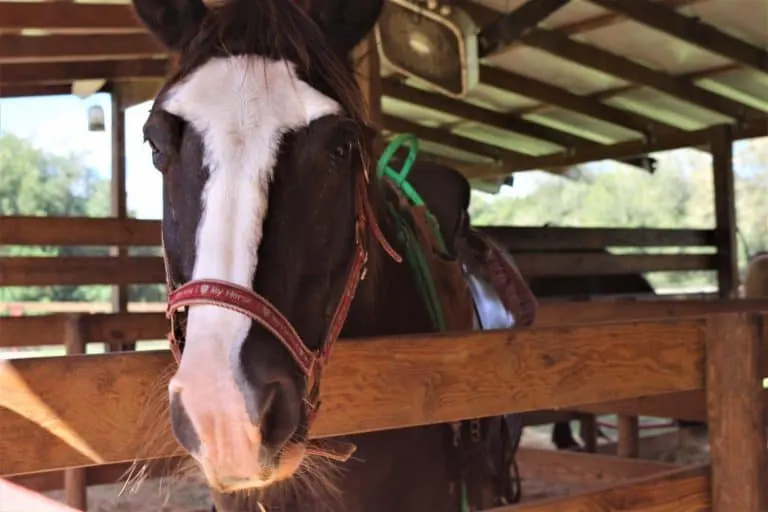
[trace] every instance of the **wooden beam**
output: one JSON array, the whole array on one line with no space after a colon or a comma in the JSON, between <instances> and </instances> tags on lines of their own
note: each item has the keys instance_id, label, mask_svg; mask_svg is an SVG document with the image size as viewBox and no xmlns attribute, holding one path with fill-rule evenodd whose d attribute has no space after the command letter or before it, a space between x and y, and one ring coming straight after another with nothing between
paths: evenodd
<instances>
[{"instance_id":1,"label":"wooden beam","mask_svg":"<svg viewBox=\"0 0 768 512\"><path fill-rule=\"evenodd\" d=\"M672 464L642 460L634 460L608 455L590 454L566 451L548 450L522 447L517 452L516 459L522 479L555 484L600 485L617 484L634 479L647 477L681 468Z\"/></svg>"},{"instance_id":2,"label":"wooden beam","mask_svg":"<svg viewBox=\"0 0 768 512\"><path fill-rule=\"evenodd\" d=\"M581 114L640 133L646 134L652 131L667 132L678 129L671 125L602 103L594 99L572 93L566 90L526 76L486 65L482 65L480 71L480 81L486 85L511 92Z\"/></svg>"},{"instance_id":3,"label":"wooden beam","mask_svg":"<svg viewBox=\"0 0 768 512\"><path fill-rule=\"evenodd\" d=\"M679 99L740 121L748 117L765 117L764 112L699 87L692 82L666 74L594 46L579 42L555 31L536 29L524 34L521 39L526 44L573 62L620 78L627 81L642 84L666 93Z\"/></svg>"},{"instance_id":4,"label":"wooden beam","mask_svg":"<svg viewBox=\"0 0 768 512\"><path fill-rule=\"evenodd\" d=\"M150 34L110 34L29 36L6 34L0 36L0 64L63 61L126 59L147 58L166 55L167 51ZM56 9L56 4L49 7Z\"/></svg>"},{"instance_id":5,"label":"wooden beam","mask_svg":"<svg viewBox=\"0 0 768 512\"><path fill-rule=\"evenodd\" d=\"M565 147L583 144L590 145L599 144L589 139L564 132L512 115L488 109L443 95L408 86L390 78L383 81L382 87L384 95L409 103L437 111L451 114L473 122L485 124L503 130L515 132L528 137L542 140Z\"/></svg>"},{"instance_id":6,"label":"wooden beam","mask_svg":"<svg viewBox=\"0 0 768 512\"><path fill-rule=\"evenodd\" d=\"M444 422L509 413L547 409L703 388L704 319L679 321L633 323L580 327L502 330L484 332L402 336L339 342L323 377L321 397L323 406L311 433L312 437L325 437ZM179 448L171 437L164 386L174 363L169 352L141 352L50 358L21 359L1 361L1 375L14 376L45 404L54 404L61 421L76 433L107 463L179 455ZM94 464L91 460L53 435L11 411L4 401L15 393L0 389L0 476ZM16 407L30 407L27 400Z\"/></svg>"},{"instance_id":7,"label":"wooden beam","mask_svg":"<svg viewBox=\"0 0 768 512\"><path fill-rule=\"evenodd\" d=\"M400 133L410 132L420 139L427 140L439 144L459 149L482 156L504 161L512 158L529 156L528 155L483 142L478 140L452 133L446 129L430 127L384 113L382 117L385 130Z\"/></svg>"},{"instance_id":8,"label":"wooden beam","mask_svg":"<svg viewBox=\"0 0 768 512\"><path fill-rule=\"evenodd\" d=\"M0 245L46 245L79 246L159 246L161 242L160 229L160 222L156 220L80 217L52 217L6 216L0 224Z\"/></svg>"},{"instance_id":9,"label":"wooden beam","mask_svg":"<svg viewBox=\"0 0 768 512\"><path fill-rule=\"evenodd\" d=\"M484 232L492 236L513 253L558 250L579 250L588 249L599 250L611 247L682 247L711 246L715 245L715 230L699 229L616 228L587 228L520 226L475 226Z\"/></svg>"},{"instance_id":10,"label":"wooden beam","mask_svg":"<svg viewBox=\"0 0 768 512\"><path fill-rule=\"evenodd\" d=\"M681 40L763 72L768 72L768 52L759 47L732 36L697 18L687 16L670 7L657 2L645 0L589 0L594 4L618 13Z\"/></svg>"},{"instance_id":11,"label":"wooden beam","mask_svg":"<svg viewBox=\"0 0 768 512\"><path fill-rule=\"evenodd\" d=\"M115 4L98 4L67 2L44 3L40 2L1 2L0 7L0 31L7 32L16 32L26 29L38 29L56 33L133 32L147 32L135 16L132 6Z\"/></svg>"},{"instance_id":12,"label":"wooden beam","mask_svg":"<svg viewBox=\"0 0 768 512\"><path fill-rule=\"evenodd\" d=\"M662 473L600 489L565 497L540 500L532 503L507 506L488 510L487 512L574 512L578 511L667 512L700 512L704 510L710 510L711 502L709 494L709 466L697 466Z\"/></svg>"},{"instance_id":13,"label":"wooden beam","mask_svg":"<svg viewBox=\"0 0 768 512\"><path fill-rule=\"evenodd\" d=\"M145 77L161 77L165 75L167 67L167 59L136 59L132 60L114 60L92 61L32 63L14 63L0 65L0 83L4 87L8 84L32 83L41 84L51 84L86 79L100 79L115 80ZM65 4L55 3L56 6Z\"/></svg>"},{"instance_id":14,"label":"wooden beam","mask_svg":"<svg viewBox=\"0 0 768 512\"><path fill-rule=\"evenodd\" d=\"M694 300L664 300L657 296L652 300L628 301L588 301L580 302L562 301L541 303L536 316L536 326L552 325L550 326L584 323L584 324L611 321L638 321L652 319L674 318L722 313L751 312L768 312L768 299Z\"/></svg>"},{"instance_id":15,"label":"wooden beam","mask_svg":"<svg viewBox=\"0 0 768 512\"><path fill-rule=\"evenodd\" d=\"M703 390L672 393L655 396L642 397L587 405L563 409L574 413L607 414L619 414L669 418L691 421L708 422L706 396ZM761 397L763 406L768 407L768 390L763 390ZM763 371L764 376L768 377L768 373Z\"/></svg>"},{"instance_id":16,"label":"wooden beam","mask_svg":"<svg viewBox=\"0 0 768 512\"><path fill-rule=\"evenodd\" d=\"M647 254L621 255L597 253L572 252L574 253L522 253L513 255L515 262L523 276L527 278L542 276L595 275L610 275L665 271L714 270L716 266L716 259L714 255L702 254Z\"/></svg>"},{"instance_id":17,"label":"wooden beam","mask_svg":"<svg viewBox=\"0 0 768 512\"><path fill-rule=\"evenodd\" d=\"M726 125L712 128L710 142L710 152L712 153L716 228L715 233L717 249L718 290L721 297L732 298L738 295L739 278L738 265L737 228L735 185L735 175L733 167L733 138L731 126Z\"/></svg>"},{"instance_id":18,"label":"wooden beam","mask_svg":"<svg viewBox=\"0 0 768 512\"><path fill-rule=\"evenodd\" d=\"M510 12L502 14L493 22L484 26L478 35L478 50L481 58L490 56L518 39L523 33L537 25L556 11L566 5L571 0L530 0Z\"/></svg>"},{"instance_id":19,"label":"wooden beam","mask_svg":"<svg viewBox=\"0 0 768 512\"><path fill-rule=\"evenodd\" d=\"M83 336L86 343L105 343L116 345L136 340L164 339L169 331L169 324L163 313L90 313L81 317ZM0 347L28 347L50 345L59 345L63 344L66 314L57 314L36 315L20 317L0 317Z\"/></svg>"},{"instance_id":20,"label":"wooden beam","mask_svg":"<svg viewBox=\"0 0 768 512\"><path fill-rule=\"evenodd\" d=\"M765 510L762 496L765 483L766 435L766 424L763 403L761 399L763 375L760 369L765 344L764 333L764 316L755 314L740 314L736 315L714 315L708 318L706 342L706 385L710 448L712 464L712 512L761 512Z\"/></svg>"},{"instance_id":21,"label":"wooden beam","mask_svg":"<svg viewBox=\"0 0 768 512\"><path fill-rule=\"evenodd\" d=\"M72 93L72 89L71 84L67 83L61 84L50 84L46 85L36 84L0 85L0 98L31 97L37 96L60 95L68 95Z\"/></svg>"},{"instance_id":22,"label":"wooden beam","mask_svg":"<svg viewBox=\"0 0 768 512\"><path fill-rule=\"evenodd\" d=\"M165 282L165 275L162 257L134 256L123 260L113 257L8 257L0 258L0 286L34 286L67 285L75 286L93 284L149 284Z\"/></svg>"},{"instance_id":23,"label":"wooden beam","mask_svg":"<svg viewBox=\"0 0 768 512\"><path fill-rule=\"evenodd\" d=\"M643 155L653 152L665 151L687 147L692 147L710 144L711 137L711 128L706 128L701 130L672 132L658 137L650 143L644 140L635 140L613 144L608 146L588 147L579 148L569 152L564 152L541 156L520 158L507 160L504 167L473 166L469 165L462 170L469 178L489 177L506 173L571 166L581 163ZM734 127L732 131L734 140L768 136L768 118L760 120L752 120L739 127Z\"/></svg>"}]
</instances>

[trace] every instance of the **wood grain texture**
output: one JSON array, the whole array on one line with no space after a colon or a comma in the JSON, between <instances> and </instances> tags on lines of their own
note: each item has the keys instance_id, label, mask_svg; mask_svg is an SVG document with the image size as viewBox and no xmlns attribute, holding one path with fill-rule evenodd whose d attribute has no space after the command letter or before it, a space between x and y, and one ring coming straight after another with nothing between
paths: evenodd
<instances>
[{"instance_id":1,"label":"wood grain texture","mask_svg":"<svg viewBox=\"0 0 768 512\"><path fill-rule=\"evenodd\" d=\"M595 485L617 484L630 480L659 474L680 468L676 465L638 459L634 460L610 455L538 449L523 447L518 450L517 457L521 478L545 483Z\"/></svg>"},{"instance_id":2,"label":"wood grain texture","mask_svg":"<svg viewBox=\"0 0 768 512\"><path fill-rule=\"evenodd\" d=\"M123 259L97 256L87 257L73 256L69 257L16 257L0 258L0 286L38 286L61 285L118 284L148 284L164 282L165 276L162 258L149 256L135 256Z\"/></svg>"},{"instance_id":3,"label":"wood grain texture","mask_svg":"<svg viewBox=\"0 0 768 512\"><path fill-rule=\"evenodd\" d=\"M605 488L566 497L543 500L532 503L498 508L486 512L645 512L704 512L710 510L709 483L708 466L698 466L668 472ZM735 508L727 512L737 512Z\"/></svg>"},{"instance_id":4,"label":"wood grain texture","mask_svg":"<svg viewBox=\"0 0 768 512\"><path fill-rule=\"evenodd\" d=\"M752 314L714 315L708 319L707 340L707 406L709 413L709 432L712 467L712 480L713 512L763 512L762 488L765 484L766 426L761 398L762 380L760 361L764 344L763 335L763 316Z\"/></svg>"},{"instance_id":5,"label":"wood grain texture","mask_svg":"<svg viewBox=\"0 0 768 512\"><path fill-rule=\"evenodd\" d=\"M111 245L128 246L159 246L161 241L159 220L77 217L48 217L8 216L0 224L0 244L17 245L70 245L107 246ZM45 38L23 37L32 40ZM92 45L98 43L91 41Z\"/></svg>"},{"instance_id":6,"label":"wood grain texture","mask_svg":"<svg viewBox=\"0 0 768 512\"><path fill-rule=\"evenodd\" d=\"M502 330L481 333L410 336L339 342L324 377L322 395L323 407L311 435L321 437L427 424L508 413L577 406L587 403L703 388L703 320L687 320L603 325L590 327ZM176 445L165 426L152 434L156 440L148 443L140 434L147 435L146 416L162 426L167 424L164 411L145 411L144 402L152 389L163 404L166 394L160 374L171 367L171 356L166 351L9 361L40 398L47 403L109 463L177 454ZM0 474L5 475L87 464L88 460L56 438L9 411L0 408Z\"/></svg>"}]
</instances>

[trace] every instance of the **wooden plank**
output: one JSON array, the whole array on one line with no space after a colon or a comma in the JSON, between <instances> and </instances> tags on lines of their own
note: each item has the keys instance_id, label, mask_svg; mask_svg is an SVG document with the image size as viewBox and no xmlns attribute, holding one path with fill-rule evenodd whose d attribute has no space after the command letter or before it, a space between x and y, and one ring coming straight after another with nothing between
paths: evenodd
<instances>
[{"instance_id":1,"label":"wooden plank","mask_svg":"<svg viewBox=\"0 0 768 512\"><path fill-rule=\"evenodd\" d=\"M163 55L167 52L154 37L147 33L141 34L131 34L56 35L32 36L5 34L0 38L0 64L28 62L47 62L60 60L67 61L142 58Z\"/></svg>"},{"instance_id":2,"label":"wooden plank","mask_svg":"<svg viewBox=\"0 0 768 512\"><path fill-rule=\"evenodd\" d=\"M64 61L37 63L13 63L0 65L0 84L21 84L25 83L52 84L87 79L98 79L115 80L146 77L163 77L166 73L167 59L148 59L76 61L72 62ZM64 5L59 2L55 5Z\"/></svg>"},{"instance_id":3,"label":"wooden plank","mask_svg":"<svg viewBox=\"0 0 768 512\"><path fill-rule=\"evenodd\" d=\"M705 391L697 390L671 393L654 396L648 396L580 406L570 409L574 412L587 412L597 414L621 414L679 419L683 420L704 422L708 421ZM761 399L764 407L768 408L768 390L762 390ZM763 372L764 376L768 377L767 373Z\"/></svg>"},{"instance_id":4,"label":"wooden plank","mask_svg":"<svg viewBox=\"0 0 768 512\"><path fill-rule=\"evenodd\" d=\"M687 147L695 147L708 145L712 136L709 128L692 131L678 131L662 134L652 139L635 139L608 145L591 146L575 148L571 151L567 151L537 156L529 156L506 161L504 166L473 165L469 164L462 169L462 173L470 178L477 179L504 175L514 172L562 167L608 159L618 159ZM768 118L747 120L733 130L734 140L768 136Z\"/></svg>"},{"instance_id":5,"label":"wooden plank","mask_svg":"<svg viewBox=\"0 0 768 512\"><path fill-rule=\"evenodd\" d=\"M538 276L599 275L629 274L662 271L710 270L716 268L716 255L704 254L641 254L623 255L592 253L573 252L563 253L514 254L514 260L523 276L527 278Z\"/></svg>"},{"instance_id":6,"label":"wooden plank","mask_svg":"<svg viewBox=\"0 0 768 512\"><path fill-rule=\"evenodd\" d=\"M609 321L630 321L667 318L676 318L684 316L701 316L713 313L748 312L768 312L768 299L741 299L667 300L655 298L651 300L623 301L564 301L542 302L537 312L535 321L537 326L577 324L584 324Z\"/></svg>"},{"instance_id":7,"label":"wooden plank","mask_svg":"<svg viewBox=\"0 0 768 512\"><path fill-rule=\"evenodd\" d=\"M529 137L542 140L565 147L569 147L580 144L593 145L598 144L590 139L559 130L527 120L517 115L497 111L472 104L437 93L408 86L391 78L382 80L382 91L384 95L425 108L454 115L472 121L488 125L502 130L511 131Z\"/></svg>"},{"instance_id":8,"label":"wooden plank","mask_svg":"<svg viewBox=\"0 0 768 512\"><path fill-rule=\"evenodd\" d=\"M733 166L733 141L732 130L727 126L721 126L713 129L711 135L710 150L712 154L716 227L715 234L717 249L718 290L721 297L736 297L738 293L739 277L738 265L736 203L735 190L735 176Z\"/></svg>"},{"instance_id":9,"label":"wooden plank","mask_svg":"<svg viewBox=\"0 0 768 512\"><path fill-rule=\"evenodd\" d=\"M623 128L645 134L648 130L654 129L659 132L670 131L670 125L603 103L595 99L575 94L567 90L539 80L520 74L485 65L480 68L480 83L511 92L568 110L576 112Z\"/></svg>"},{"instance_id":10,"label":"wooden plank","mask_svg":"<svg viewBox=\"0 0 768 512\"><path fill-rule=\"evenodd\" d=\"M323 377L322 407L311 436L324 437L510 413L577 406L581 404L703 388L703 319L695 320L618 324L584 327L504 330L463 334L416 335L340 342ZM17 375L40 399L55 409L62 421L87 442L105 463L177 455L177 446L172 440L166 415L164 383L174 365L168 351L3 361L0 371ZM0 476L92 464L91 460L46 431L0 406ZM0 398L14 395L1 390ZM152 396L153 408L144 405Z\"/></svg>"},{"instance_id":11,"label":"wooden plank","mask_svg":"<svg viewBox=\"0 0 768 512\"><path fill-rule=\"evenodd\" d=\"M391 115L383 114L382 119L383 125L386 130L397 133L411 133L420 139L429 141L449 147L457 148L467 152L501 161L517 157L528 156L524 153L521 153L465 136L458 135L446 129L433 127L424 125Z\"/></svg>"},{"instance_id":12,"label":"wooden plank","mask_svg":"<svg viewBox=\"0 0 768 512\"><path fill-rule=\"evenodd\" d=\"M595 511L610 512L703 512L709 509L711 502L708 490L709 482L708 467L703 466L676 470L635 480L621 484L566 497L541 500L533 503L507 506L489 510L486 512L591 512Z\"/></svg>"},{"instance_id":13,"label":"wooden plank","mask_svg":"<svg viewBox=\"0 0 768 512\"><path fill-rule=\"evenodd\" d=\"M185 463L189 461L190 457L182 456L155 460L137 461L137 466L133 467L135 463L121 463L84 467L85 477L87 486L111 484L130 481L135 471L140 471L148 479L161 477L172 474ZM37 492L46 492L63 489L64 485L64 471L48 471L14 476L6 479L11 482Z\"/></svg>"},{"instance_id":14,"label":"wooden plank","mask_svg":"<svg viewBox=\"0 0 768 512\"><path fill-rule=\"evenodd\" d=\"M633 460L616 456L530 448L522 447L518 450L516 458L522 478L539 482L558 484L596 485L617 484L627 480L641 478L680 468L676 465L638 459Z\"/></svg>"},{"instance_id":15,"label":"wooden plank","mask_svg":"<svg viewBox=\"0 0 768 512\"><path fill-rule=\"evenodd\" d=\"M165 282L165 275L162 257L134 256L122 260L111 257L95 257L18 257L0 258L0 286L37 286L60 285L117 284L148 284Z\"/></svg>"},{"instance_id":16,"label":"wooden plank","mask_svg":"<svg viewBox=\"0 0 768 512\"><path fill-rule=\"evenodd\" d=\"M143 340L164 339L169 329L168 321L162 313L92 313L82 316L83 335L88 343L102 342L117 345L135 340ZM0 317L0 347L29 347L62 344L66 314L49 314L23 317Z\"/></svg>"},{"instance_id":17,"label":"wooden plank","mask_svg":"<svg viewBox=\"0 0 768 512\"><path fill-rule=\"evenodd\" d=\"M707 319L706 352L706 383L712 477L711 485L713 512L762 512L767 504L762 503L762 487L765 483L766 422L761 397L763 375L760 371L760 361L765 343L764 334L763 316L755 314L739 314L735 315L713 315Z\"/></svg>"},{"instance_id":18,"label":"wooden plank","mask_svg":"<svg viewBox=\"0 0 768 512\"><path fill-rule=\"evenodd\" d=\"M37 96L60 95L67 95L71 94L71 84L49 84L48 85L36 84L3 85L0 89L0 98L30 97Z\"/></svg>"},{"instance_id":19,"label":"wooden plank","mask_svg":"<svg viewBox=\"0 0 768 512\"><path fill-rule=\"evenodd\" d=\"M155 220L82 217L51 217L7 216L0 224L0 245L38 245L105 246L113 245L126 246L159 246L161 242L160 222Z\"/></svg>"},{"instance_id":20,"label":"wooden plank","mask_svg":"<svg viewBox=\"0 0 768 512\"><path fill-rule=\"evenodd\" d=\"M69 468L64 471L64 487L67 504L76 509L81 510L87 510L87 493L85 477L85 471L81 468ZM67 355L81 355L85 353L86 347L86 341L83 335L82 322L82 315L78 314L67 315L64 332L64 342Z\"/></svg>"},{"instance_id":21,"label":"wooden plank","mask_svg":"<svg viewBox=\"0 0 768 512\"><path fill-rule=\"evenodd\" d=\"M526 44L570 61L620 78L626 81L641 84L665 93L702 108L739 120L749 117L756 118L764 117L764 112L760 110L697 86L692 81L672 76L660 71L647 67L628 58L570 38L553 30L538 29L527 31L520 39Z\"/></svg>"},{"instance_id":22,"label":"wooden plank","mask_svg":"<svg viewBox=\"0 0 768 512\"><path fill-rule=\"evenodd\" d=\"M41 3L33 2L1 2L0 7L0 31L17 32L23 29L42 29L50 32L61 33L126 32L147 32L138 20L130 5L78 3L72 2Z\"/></svg>"},{"instance_id":23,"label":"wooden plank","mask_svg":"<svg viewBox=\"0 0 768 512\"><path fill-rule=\"evenodd\" d=\"M598 228L511 226L474 226L495 237L505 247L514 253L556 250L597 250L613 247L684 247L711 246L715 245L715 231L710 229L665 229L643 228Z\"/></svg>"},{"instance_id":24,"label":"wooden plank","mask_svg":"<svg viewBox=\"0 0 768 512\"><path fill-rule=\"evenodd\" d=\"M619 457L636 458L639 456L639 445L640 441L639 428L639 421L638 416L632 415L618 415L618 442L617 440L618 449L617 453Z\"/></svg>"},{"instance_id":25,"label":"wooden plank","mask_svg":"<svg viewBox=\"0 0 768 512\"><path fill-rule=\"evenodd\" d=\"M768 71L768 52L761 48L736 37L730 35L703 21L698 17L687 16L659 2L631 0L590 0L591 2L604 8L621 14L650 27L704 49L758 70L764 72Z\"/></svg>"}]
</instances>

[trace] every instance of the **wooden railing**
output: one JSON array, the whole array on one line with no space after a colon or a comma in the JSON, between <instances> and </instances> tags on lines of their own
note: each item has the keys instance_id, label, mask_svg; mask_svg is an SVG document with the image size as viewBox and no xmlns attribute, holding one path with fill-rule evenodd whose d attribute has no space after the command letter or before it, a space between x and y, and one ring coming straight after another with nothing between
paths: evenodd
<instances>
[{"instance_id":1,"label":"wooden railing","mask_svg":"<svg viewBox=\"0 0 768 512\"><path fill-rule=\"evenodd\" d=\"M323 410L311 434L316 438L508 413L556 409L595 412L614 412L708 420L714 436L712 483L708 471L662 474L651 482L632 482L626 492L647 490L654 482L684 490L691 507L707 507L715 494L739 510L753 512L749 501L758 490L754 481L766 443L760 414L765 397L760 384L768 370L757 362L768 351L764 300L542 303L535 328L341 341L323 380ZM172 362L168 351L10 360L0 363L0 476L37 482L45 488L60 482L59 469L105 464L100 471L89 469L84 478L104 482L133 459L175 457L181 453L170 432L168 419L146 408L151 395L161 396ZM0 318L0 347L25 347L61 344L75 335L81 343L100 342L115 344L165 337L168 325L161 312L134 313L62 314ZM514 253L524 272L533 273L558 269L554 259L543 265L541 255L521 253L523 248L540 251L633 246L708 246L714 234L706 230L642 230L534 228L490 228ZM162 265L158 257L105 257L41 258L0 258L0 286L163 282ZM33 245L150 246L159 244L159 222L98 219L2 218L0 225L0 245ZM495 512L566 510L593 499L582 495L570 500L503 508ZM654 255L658 264L653 269L679 270L710 266L674 255ZM583 263L580 268L616 273L650 261L630 254L614 266ZM737 477L743 480L738 497L719 496L735 485ZM619 492L614 487L599 491L596 503ZM147 420L159 430L149 432ZM658 496L644 499L651 505Z\"/></svg>"}]
</instances>

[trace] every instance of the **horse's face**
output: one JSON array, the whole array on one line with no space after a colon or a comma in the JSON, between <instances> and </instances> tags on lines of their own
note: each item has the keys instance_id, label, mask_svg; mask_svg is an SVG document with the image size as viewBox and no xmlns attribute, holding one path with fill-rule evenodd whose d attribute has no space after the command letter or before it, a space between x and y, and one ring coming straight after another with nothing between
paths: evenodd
<instances>
[{"instance_id":1,"label":"horse's face","mask_svg":"<svg viewBox=\"0 0 768 512\"><path fill-rule=\"evenodd\" d=\"M164 175L164 212L162 227L169 274L176 286L199 278L225 281L259 293L281 312L310 350L320 348L350 272L354 245L355 184L362 165L360 96L345 57L373 26L382 3L335 0L316 1L307 12L289 0L236 0L211 10L199 0L133 0L138 16L162 43L179 54L180 72L161 89L143 131L152 148L154 164ZM184 349L178 369L169 384L172 426L178 442L198 460L211 486L225 492L265 486L295 474L306 452L307 411L302 401L307 390L305 377L287 349L270 331L241 313L220 306L203 304L188 307Z\"/></svg>"}]
</instances>

